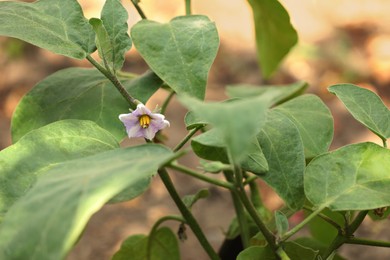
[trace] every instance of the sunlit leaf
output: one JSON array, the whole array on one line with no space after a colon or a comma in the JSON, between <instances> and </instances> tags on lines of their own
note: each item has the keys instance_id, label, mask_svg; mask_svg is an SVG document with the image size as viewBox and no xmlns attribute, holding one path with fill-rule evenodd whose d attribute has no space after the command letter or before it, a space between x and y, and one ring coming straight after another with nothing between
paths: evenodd
<instances>
[{"instance_id":1,"label":"sunlit leaf","mask_svg":"<svg viewBox=\"0 0 390 260\"><path fill-rule=\"evenodd\" d=\"M258 58L262 72L264 77L269 77L277 68L282 59L287 55L290 50L297 42L298 38L297 33L291 24L289 14L277 0L248 0L252 8L253 12L257 47Z\"/></svg>"},{"instance_id":2,"label":"sunlit leaf","mask_svg":"<svg viewBox=\"0 0 390 260\"><path fill-rule=\"evenodd\" d=\"M0 35L14 37L51 51L55 53L78 59L82 59L95 50L95 35L93 29L83 15L82 9L76 0L41 0L33 3L17 2L12 2L4 1L0 2Z\"/></svg>"},{"instance_id":3,"label":"sunlit leaf","mask_svg":"<svg viewBox=\"0 0 390 260\"><path fill-rule=\"evenodd\" d=\"M0 228L0 259L63 259L79 237L90 217L97 211L111 198L126 188L132 187L133 197L137 196L145 190L144 181L154 175L159 167L172 157L170 150L158 145L149 144L125 149L118 149L71 161L48 168L42 176L38 178L36 183L7 213Z\"/></svg>"},{"instance_id":4,"label":"sunlit leaf","mask_svg":"<svg viewBox=\"0 0 390 260\"><path fill-rule=\"evenodd\" d=\"M219 42L218 34L214 22L210 21L206 16L195 15L193 16L182 16L174 18L168 24L163 24L148 20L142 20L132 27L131 32L132 39L135 46L152 70L174 90L180 94L187 94L200 99L204 98L208 74L210 68L217 53Z\"/></svg>"},{"instance_id":5,"label":"sunlit leaf","mask_svg":"<svg viewBox=\"0 0 390 260\"><path fill-rule=\"evenodd\" d=\"M0 152L0 220L12 204L29 190L36 180L38 175L42 174L47 168L59 163L99 153L116 148L119 146L114 137L94 123L89 121L71 120L63 120L48 125L33 131L26 135L15 144L5 149Z\"/></svg>"},{"instance_id":6,"label":"sunlit leaf","mask_svg":"<svg viewBox=\"0 0 390 260\"><path fill-rule=\"evenodd\" d=\"M360 143L343 147L335 151L318 156L310 162L306 169L304 180L305 194L312 204L320 208L328 207L332 210L364 210L373 209L381 207L390 206L390 180L389 176L390 168L390 151L382 147L372 143Z\"/></svg>"},{"instance_id":7,"label":"sunlit leaf","mask_svg":"<svg viewBox=\"0 0 390 260\"><path fill-rule=\"evenodd\" d=\"M126 134L122 122L118 119L118 115L122 113L128 113L130 106L108 79L103 76L99 71L93 69L75 68L71 68L58 71L40 82L27 94L23 97L15 111L12 120L12 136L14 143L30 131L55 121L66 119L76 119L89 120L93 121L103 128L107 130L116 137L118 141L124 138ZM123 84L130 93L136 98L142 102L146 102L153 93L158 89L162 82L154 73L148 72L141 76L134 78L121 78Z\"/></svg>"}]
</instances>

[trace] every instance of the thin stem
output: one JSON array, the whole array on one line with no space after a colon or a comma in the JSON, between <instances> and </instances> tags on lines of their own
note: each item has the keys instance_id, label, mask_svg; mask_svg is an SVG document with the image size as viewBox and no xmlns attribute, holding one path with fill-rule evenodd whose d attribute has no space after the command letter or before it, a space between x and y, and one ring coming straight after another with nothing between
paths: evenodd
<instances>
[{"instance_id":1,"label":"thin stem","mask_svg":"<svg viewBox=\"0 0 390 260\"><path fill-rule=\"evenodd\" d=\"M252 176L251 176L246 179L245 180L243 183L244 186L249 184L254 181L258 178L258 177L254 175Z\"/></svg>"},{"instance_id":2,"label":"thin stem","mask_svg":"<svg viewBox=\"0 0 390 260\"><path fill-rule=\"evenodd\" d=\"M307 217L305 219L290 230L284 234L281 238L281 241L285 241L286 240L296 233L300 230L315 217L323 210L323 208L319 208L315 210Z\"/></svg>"},{"instance_id":3,"label":"thin stem","mask_svg":"<svg viewBox=\"0 0 390 260\"><path fill-rule=\"evenodd\" d=\"M159 219L153 226L149 234L149 237L147 243L147 252L146 259L151 259L150 255L151 251L151 241L153 241L153 237L156 233L158 228L163 222L171 220L177 221L182 223L186 223L185 219L180 216L170 215L169 216L165 216Z\"/></svg>"},{"instance_id":4,"label":"thin stem","mask_svg":"<svg viewBox=\"0 0 390 260\"><path fill-rule=\"evenodd\" d=\"M132 3L141 17L143 19L147 19L147 18L144 13L140 6L138 4L139 1L135 0L131 0Z\"/></svg>"},{"instance_id":5,"label":"thin stem","mask_svg":"<svg viewBox=\"0 0 390 260\"><path fill-rule=\"evenodd\" d=\"M171 164L167 166L170 168L186 174L196 178L221 187L226 188L230 190L234 190L236 188L232 184L227 182L212 178L209 177L203 174L197 172L189 168L177 164L171 163Z\"/></svg>"},{"instance_id":6,"label":"thin stem","mask_svg":"<svg viewBox=\"0 0 390 260\"><path fill-rule=\"evenodd\" d=\"M387 140L383 138L382 137L383 147L386 148L387 148Z\"/></svg>"},{"instance_id":7,"label":"thin stem","mask_svg":"<svg viewBox=\"0 0 390 260\"><path fill-rule=\"evenodd\" d=\"M333 226L339 231L343 230L342 229L342 227L337 223L327 216L321 213L319 213L318 216L319 217ZM306 206L305 206L302 208L308 211L313 212L313 209L310 208Z\"/></svg>"},{"instance_id":8,"label":"thin stem","mask_svg":"<svg viewBox=\"0 0 390 260\"><path fill-rule=\"evenodd\" d=\"M139 103L141 102L131 96L120 82L117 77L107 70L89 55L85 58L95 67L105 76L110 80L120 93L127 101L132 109L136 109L137 104L141 104Z\"/></svg>"},{"instance_id":9,"label":"thin stem","mask_svg":"<svg viewBox=\"0 0 390 260\"><path fill-rule=\"evenodd\" d=\"M249 241L250 237L249 230L248 219L247 219L243 205L240 203L240 199L235 189L231 191L231 195L236 214L238 223L240 228L240 232L242 244L244 248L248 247L249 245ZM224 175L227 181L229 181L233 186L234 181L234 177L232 172L228 171L223 171Z\"/></svg>"},{"instance_id":10,"label":"thin stem","mask_svg":"<svg viewBox=\"0 0 390 260\"><path fill-rule=\"evenodd\" d=\"M171 90L168 96L165 100L161 108L161 114L165 114L167 107L169 103L175 94L176 93L172 90Z\"/></svg>"},{"instance_id":11,"label":"thin stem","mask_svg":"<svg viewBox=\"0 0 390 260\"><path fill-rule=\"evenodd\" d=\"M159 175L169 193L182 215L204 249L210 258L210 259L215 260L219 259L217 254L212 247L205 236L196 220L190 211L185 205L181 199L174 186L171 179L168 174L166 170L163 168L158 170Z\"/></svg>"},{"instance_id":12,"label":"thin stem","mask_svg":"<svg viewBox=\"0 0 390 260\"><path fill-rule=\"evenodd\" d=\"M191 0L185 0L186 15L191 15L192 11L191 13Z\"/></svg>"},{"instance_id":13,"label":"thin stem","mask_svg":"<svg viewBox=\"0 0 390 260\"><path fill-rule=\"evenodd\" d=\"M175 152L176 152L182 148L191 138L199 129L203 128L203 126L198 126L196 127L189 132L180 142L180 143L176 145L176 147L172 150Z\"/></svg>"},{"instance_id":14,"label":"thin stem","mask_svg":"<svg viewBox=\"0 0 390 260\"><path fill-rule=\"evenodd\" d=\"M250 181L252 182L249 182L250 193L250 197L253 204L255 208L260 208L264 207L260 194L257 183L254 182L254 181Z\"/></svg>"},{"instance_id":15,"label":"thin stem","mask_svg":"<svg viewBox=\"0 0 390 260\"><path fill-rule=\"evenodd\" d=\"M381 247L390 247L390 242L388 241L370 240L368 239L351 237L346 240L345 243L350 244L355 244L372 246Z\"/></svg>"}]
</instances>

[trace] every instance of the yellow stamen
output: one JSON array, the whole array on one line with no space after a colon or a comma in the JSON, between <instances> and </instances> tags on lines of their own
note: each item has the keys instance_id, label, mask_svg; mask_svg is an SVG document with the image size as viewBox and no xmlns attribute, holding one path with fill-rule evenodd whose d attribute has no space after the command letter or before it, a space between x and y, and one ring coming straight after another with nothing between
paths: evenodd
<instances>
[{"instance_id":1,"label":"yellow stamen","mask_svg":"<svg viewBox=\"0 0 390 260\"><path fill-rule=\"evenodd\" d=\"M142 128L148 128L150 123L150 119L151 120L149 116L145 114L139 117L139 123Z\"/></svg>"}]
</instances>

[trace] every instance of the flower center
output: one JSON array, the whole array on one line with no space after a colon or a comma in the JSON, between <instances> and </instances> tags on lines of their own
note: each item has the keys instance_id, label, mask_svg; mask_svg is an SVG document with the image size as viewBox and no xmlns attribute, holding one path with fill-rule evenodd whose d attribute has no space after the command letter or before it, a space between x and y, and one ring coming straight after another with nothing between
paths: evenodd
<instances>
[{"instance_id":1,"label":"flower center","mask_svg":"<svg viewBox=\"0 0 390 260\"><path fill-rule=\"evenodd\" d=\"M151 120L149 116L145 114L139 117L139 123L142 128L148 128L150 123L150 119Z\"/></svg>"}]
</instances>

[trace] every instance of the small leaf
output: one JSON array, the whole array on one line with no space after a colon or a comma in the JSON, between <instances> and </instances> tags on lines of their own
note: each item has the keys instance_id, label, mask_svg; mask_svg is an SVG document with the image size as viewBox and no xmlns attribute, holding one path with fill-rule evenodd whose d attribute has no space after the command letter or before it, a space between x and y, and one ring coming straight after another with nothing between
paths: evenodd
<instances>
[{"instance_id":1,"label":"small leaf","mask_svg":"<svg viewBox=\"0 0 390 260\"><path fill-rule=\"evenodd\" d=\"M164 164L173 157L171 151L161 145L148 144L145 145L110 151L60 164L47 169L34 186L10 209L5 217L0 229L0 259L63 259L79 237L90 217L104 205L107 201L126 188L132 186L133 198L139 195L145 190L144 181L154 175L159 167Z\"/></svg>"},{"instance_id":2,"label":"small leaf","mask_svg":"<svg viewBox=\"0 0 390 260\"><path fill-rule=\"evenodd\" d=\"M201 158L214 161L219 161L226 164L229 164L229 161L226 150L226 146L220 136L218 132L214 130L211 130L197 136L192 140L191 145L195 153ZM252 138L251 142L247 149L247 153L242 160L240 164L243 169L251 172L258 175L264 174L268 169L268 164L263 153L258 141L256 138Z\"/></svg>"},{"instance_id":3,"label":"small leaf","mask_svg":"<svg viewBox=\"0 0 390 260\"><path fill-rule=\"evenodd\" d=\"M300 237L293 241L294 242L302 246L307 248L311 248L312 250L320 252L317 254L319 255L323 252L328 249L328 246L312 238L308 237ZM333 258L328 258L326 259L339 260L346 260L346 259L337 254L334 254ZM322 260L319 258L315 260Z\"/></svg>"},{"instance_id":4,"label":"small leaf","mask_svg":"<svg viewBox=\"0 0 390 260\"><path fill-rule=\"evenodd\" d=\"M211 162L203 161L205 160L200 160L201 167L205 172L214 173L218 173L225 170L232 170L232 167L229 165L228 164L224 164L218 161Z\"/></svg>"},{"instance_id":5,"label":"small leaf","mask_svg":"<svg viewBox=\"0 0 390 260\"><path fill-rule=\"evenodd\" d=\"M329 92L335 94L344 104L353 117L364 125L377 135L382 139L385 140L390 137L390 112L381 99L373 91L350 84L337 84L339 85L334 85L328 88Z\"/></svg>"},{"instance_id":6,"label":"small leaf","mask_svg":"<svg viewBox=\"0 0 390 260\"><path fill-rule=\"evenodd\" d=\"M0 35L14 37L51 51L55 53L78 59L82 59L95 50L95 35L93 29L83 15L82 9L76 0L41 0L33 3L13 2L0 2Z\"/></svg>"},{"instance_id":7,"label":"small leaf","mask_svg":"<svg viewBox=\"0 0 390 260\"><path fill-rule=\"evenodd\" d=\"M390 151L382 147L372 143L360 143L343 147L335 151L324 154L317 157L310 162L306 169L304 180L305 194L312 204L320 208L328 207L332 210L367 210L381 207L390 206L390 180L389 176L390 168Z\"/></svg>"},{"instance_id":8,"label":"small leaf","mask_svg":"<svg viewBox=\"0 0 390 260\"><path fill-rule=\"evenodd\" d=\"M298 38L297 33L291 24L289 14L277 0L248 0L253 10L256 38L258 58L264 77L269 77L274 72L281 61L288 53L293 46L297 43Z\"/></svg>"},{"instance_id":9,"label":"small leaf","mask_svg":"<svg viewBox=\"0 0 390 260\"><path fill-rule=\"evenodd\" d=\"M269 114L267 123L257 137L261 146L269 167L269 171L260 177L272 187L286 203L291 209L298 209L302 207L305 199L303 189L303 176L305 165L303 146L298 128L285 116L277 111L272 110Z\"/></svg>"},{"instance_id":10,"label":"small leaf","mask_svg":"<svg viewBox=\"0 0 390 260\"><path fill-rule=\"evenodd\" d=\"M209 195L209 193L208 189L200 189L196 194L192 195L188 195L184 197L182 199L184 203L187 207L188 208L192 208L193 205L200 199L207 198Z\"/></svg>"},{"instance_id":11,"label":"small leaf","mask_svg":"<svg viewBox=\"0 0 390 260\"><path fill-rule=\"evenodd\" d=\"M103 64L107 67L105 69L114 68L113 63L113 47L110 39L109 38L108 34L101 20L96 18L92 18L88 21L93 27L94 30L96 34L96 44L100 58L103 60Z\"/></svg>"},{"instance_id":12,"label":"small leaf","mask_svg":"<svg viewBox=\"0 0 390 260\"><path fill-rule=\"evenodd\" d=\"M289 227L288 219L287 218L282 212L277 210L274 215L275 215L275 220L276 226L278 233L279 236L283 236L283 234L287 232Z\"/></svg>"},{"instance_id":13,"label":"small leaf","mask_svg":"<svg viewBox=\"0 0 390 260\"><path fill-rule=\"evenodd\" d=\"M213 62L216 56L219 44L219 37L214 22L211 22L206 16L194 15L176 17L166 24L162 24L148 20L142 20L132 27L131 31L131 35L134 45L153 71L175 91L180 94L186 94L200 99L204 99L208 73Z\"/></svg>"},{"instance_id":14,"label":"small leaf","mask_svg":"<svg viewBox=\"0 0 390 260\"><path fill-rule=\"evenodd\" d=\"M76 119L89 120L93 121L103 128L107 130L116 137L118 141L124 138L126 135L122 122L118 119L118 115L122 113L128 113L129 105L107 78L95 69L71 68L58 71L40 82L27 94L21 100L14 113L12 120L12 136L14 143L27 133L32 130L53 122L64 119ZM158 89L162 82L154 73L148 72L141 76L133 79L125 78L121 78L123 84L130 93L139 100L144 103L148 100L151 95Z\"/></svg>"},{"instance_id":15,"label":"small leaf","mask_svg":"<svg viewBox=\"0 0 390 260\"><path fill-rule=\"evenodd\" d=\"M261 86L239 85L227 86L227 93L229 97L234 98L232 97L239 98L247 98L259 95L267 95L272 94L274 97L272 101L272 105L280 104L289 100L303 93L308 87L307 83L303 82L298 82L291 84L287 85L273 86Z\"/></svg>"},{"instance_id":16,"label":"small leaf","mask_svg":"<svg viewBox=\"0 0 390 260\"><path fill-rule=\"evenodd\" d=\"M166 227L162 227L155 232L152 236L136 235L131 236L124 241L119 251L113 256L112 260L130 260L128 259L137 260L161 260L165 259L174 260L180 260L180 254L178 242L174 233L170 229ZM150 253L148 259L147 251L148 241L150 244Z\"/></svg>"},{"instance_id":17,"label":"small leaf","mask_svg":"<svg viewBox=\"0 0 390 260\"><path fill-rule=\"evenodd\" d=\"M106 30L112 46L113 47L112 56L109 60L112 61L112 67L115 71L121 69L123 65L125 59L125 55L126 51L130 49L132 45L131 39L127 32L128 30L127 19L128 21L128 14L126 10L122 5L120 0L107 0L104 5L102 11L101 15L101 19Z\"/></svg>"},{"instance_id":18,"label":"small leaf","mask_svg":"<svg viewBox=\"0 0 390 260\"><path fill-rule=\"evenodd\" d=\"M21 139L15 144L5 149L0 152L0 181L1 185L0 194L0 221L10 206L31 188L40 174L46 169L61 162L67 161L91 155L117 148L118 144L112 135L94 123L89 121L71 120L63 120L48 125L30 132Z\"/></svg>"},{"instance_id":19,"label":"small leaf","mask_svg":"<svg viewBox=\"0 0 390 260\"><path fill-rule=\"evenodd\" d=\"M188 97L181 97L180 102L185 106L195 113L198 118L212 125L217 134L216 135L222 143L227 149L235 163L240 163L246 156L246 152L250 146L253 139L260 130L266 121L266 114L270 101L270 96L260 96L254 98L242 100L230 100L229 102L215 103L204 103L196 99Z\"/></svg>"},{"instance_id":20,"label":"small leaf","mask_svg":"<svg viewBox=\"0 0 390 260\"><path fill-rule=\"evenodd\" d=\"M184 121L186 125L187 130L190 130L207 124L207 122L203 120L203 121L197 117L195 113L191 111L189 111L185 116Z\"/></svg>"},{"instance_id":21,"label":"small leaf","mask_svg":"<svg viewBox=\"0 0 390 260\"><path fill-rule=\"evenodd\" d=\"M305 151L305 158L310 159L320 154L327 152L332 141L333 137L333 118L329 110L323 102L317 96L311 95L304 95L293 99L274 108L274 110L288 117L295 125L299 130L303 143Z\"/></svg>"}]
</instances>

